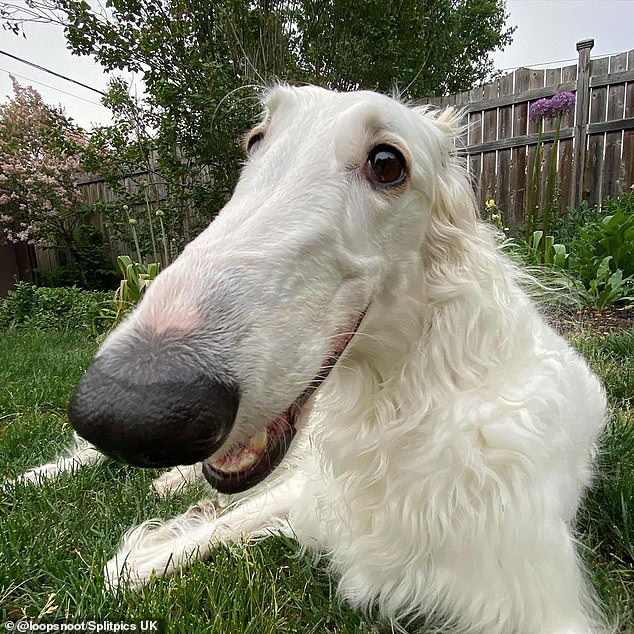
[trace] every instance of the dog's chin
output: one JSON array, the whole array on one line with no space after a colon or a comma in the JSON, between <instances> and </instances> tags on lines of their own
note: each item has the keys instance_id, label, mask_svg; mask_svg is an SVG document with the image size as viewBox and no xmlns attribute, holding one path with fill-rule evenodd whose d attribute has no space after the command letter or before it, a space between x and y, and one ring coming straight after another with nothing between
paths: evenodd
<instances>
[{"instance_id":1,"label":"dog's chin","mask_svg":"<svg viewBox=\"0 0 634 634\"><path fill-rule=\"evenodd\" d=\"M247 439L233 444L225 451L203 462L203 473L208 482L219 492L227 494L238 493L249 489L262 481L275 470L287 453L300 425L308 415L314 394L324 382L356 333L366 312L364 309L338 338L336 346L324 361L317 374L300 395L286 410Z\"/></svg>"}]
</instances>

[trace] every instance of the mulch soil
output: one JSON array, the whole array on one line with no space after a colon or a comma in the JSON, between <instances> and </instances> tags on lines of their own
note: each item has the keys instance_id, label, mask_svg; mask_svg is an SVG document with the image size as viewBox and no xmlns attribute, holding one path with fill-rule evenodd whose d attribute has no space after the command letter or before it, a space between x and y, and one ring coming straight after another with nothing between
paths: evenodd
<instances>
[{"instance_id":1,"label":"mulch soil","mask_svg":"<svg viewBox=\"0 0 634 634\"><path fill-rule=\"evenodd\" d=\"M560 332L573 334L589 330L604 335L634 327L634 304L620 308L616 308L599 312L588 311L560 312L554 317L553 321L556 327Z\"/></svg>"}]
</instances>

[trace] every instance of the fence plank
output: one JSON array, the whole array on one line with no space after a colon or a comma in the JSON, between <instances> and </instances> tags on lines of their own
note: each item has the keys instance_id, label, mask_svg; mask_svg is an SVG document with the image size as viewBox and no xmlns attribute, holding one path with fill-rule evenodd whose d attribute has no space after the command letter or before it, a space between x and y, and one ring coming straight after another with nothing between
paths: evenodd
<instances>
[{"instance_id":1,"label":"fence plank","mask_svg":"<svg viewBox=\"0 0 634 634\"><path fill-rule=\"evenodd\" d=\"M541 171L539 179L539 201L540 209L544 210L551 201L546 200L547 181L549 168L554 145L554 142L543 142L543 149ZM557 87L561 82L561 67L554 69L547 69L545 72L545 87ZM556 119L545 119L543 126L544 133L553 132L554 135L556 128ZM554 156L555 164L557 166L557 156ZM558 178L555 172L554 179Z\"/></svg>"},{"instance_id":2,"label":"fence plank","mask_svg":"<svg viewBox=\"0 0 634 634\"><path fill-rule=\"evenodd\" d=\"M622 173L621 182L624 191L631 191L634 186L634 129L624 130L621 173ZM634 117L634 81L631 81L626 84L625 93L625 102L624 117L629 118ZM627 64L628 70L634 70L634 50L630 50L627 55Z\"/></svg>"},{"instance_id":3,"label":"fence plank","mask_svg":"<svg viewBox=\"0 0 634 634\"><path fill-rule=\"evenodd\" d=\"M560 137L560 148L558 162L559 211L562 211L573 205L573 138L568 139ZM576 80L577 70L577 65L573 64L562 68L562 82L570 82ZM562 130L574 127L574 109L562 117Z\"/></svg>"},{"instance_id":4,"label":"fence plank","mask_svg":"<svg viewBox=\"0 0 634 634\"><path fill-rule=\"evenodd\" d=\"M523 102L526 101L532 101L553 96L556 92L565 91L573 91L577 88L574 80L570 80L555 86L547 87L529 90L524 91L520 94L515 93L509 96L501 96L491 100L481 100L477 101L473 100L469 103L469 111L485 110L491 108L496 108Z\"/></svg>"},{"instance_id":5,"label":"fence plank","mask_svg":"<svg viewBox=\"0 0 634 634\"><path fill-rule=\"evenodd\" d=\"M514 148L519 146L536 145L538 138L538 134L531 134L518 137L514 137L500 140L485 142L469 146L466 151L471 154L475 154L498 150ZM574 138L574 128L567 128L560 131L560 139L565 138ZM548 142L554 140L555 131L547 132L542 135L542 141ZM597 132L606 132L605 128L606 124L592 124L600 127L596 130L590 130Z\"/></svg>"},{"instance_id":6,"label":"fence plank","mask_svg":"<svg viewBox=\"0 0 634 634\"><path fill-rule=\"evenodd\" d=\"M602 198L616 196L621 189L621 159L623 131L619 130L612 132L607 132L605 139L605 146L604 167L602 177ZM608 85L607 121L609 122L623 119L625 102L625 84ZM609 67L610 74L625 71L627 67L627 53L611 56Z\"/></svg>"},{"instance_id":7,"label":"fence plank","mask_svg":"<svg viewBox=\"0 0 634 634\"><path fill-rule=\"evenodd\" d=\"M498 209L502 212L505 222L508 222L511 191L510 175L511 159L511 149L504 149L497 152L497 179L495 199ZM502 140L511 137L513 132L512 128L513 124L513 105L502 107L498 109L498 119L497 140ZM499 92L500 96L506 96L513 93L513 74L508 74L500 79L499 88Z\"/></svg>"},{"instance_id":8,"label":"fence plank","mask_svg":"<svg viewBox=\"0 0 634 634\"><path fill-rule=\"evenodd\" d=\"M518 225L523 221L525 214L525 202L527 179L527 154L526 145L511 149L511 189L508 221L510 225ZM515 104L513 108L513 137L526 136L528 129L528 102ZM515 93L520 94L528 90L530 70L521 68L515 71L514 78Z\"/></svg>"},{"instance_id":9,"label":"fence plank","mask_svg":"<svg viewBox=\"0 0 634 634\"><path fill-rule=\"evenodd\" d=\"M488 152L482 154L481 200L487 200L491 198L495 198L496 192L496 150ZM483 142L493 141L497 141L497 109L487 109L483 115ZM484 85L484 99L495 98L499 92L498 81Z\"/></svg>"},{"instance_id":10,"label":"fence plank","mask_svg":"<svg viewBox=\"0 0 634 634\"><path fill-rule=\"evenodd\" d=\"M468 145L476 144L482 142L482 117L483 113L479 111L468 113ZM481 178L482 158L480 154L468 156L468 167L477 195L480 196L480 186ZM469 92L469 99L472 101L478 101L483 99L483 87L476 87Z\"/></svg>"},{"instance_id":11,"label":"fence plank","mask_svg":"<svg viewBox=\"0 0 634 634\"><path fill-rule=\"evenodd\" d=\"M584 198L591 207L599 204L602 198L602 179L604 143L605 133L589 134L584 179ZM592 88L590 95L590 114L589 119L590 123L596 123L605 122L607 113L607 86L603 86L596 88ZM592 74L607 74L609 67L609 58L593 59L590 68Z\"/></svg>"},{"instance_id":12,"label":"fence plank","mask_svg":"<svg viewBox=\"0 0 634 634\"><path fill-rule=\"evenodd\" d=\"M529 70L529 89L536 89L544 87L545 75L545 70ZM532 121L529 117L529 122L528 133L536 133L538 130L538 121ZM532 102L537 101L537 98L530 101Z\"/></svg>"}]
</instances>

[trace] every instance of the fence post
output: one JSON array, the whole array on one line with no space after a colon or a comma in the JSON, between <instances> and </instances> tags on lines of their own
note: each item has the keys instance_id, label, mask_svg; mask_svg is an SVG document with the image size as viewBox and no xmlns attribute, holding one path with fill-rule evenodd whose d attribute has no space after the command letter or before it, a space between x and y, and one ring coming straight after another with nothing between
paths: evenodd
<instances>
[{"instance_id":1,"label":"fence post","mask_svg":"<svg viewBox=\"0 0 634 634\"><path fill-rule=\"evenodd\" d=\"M583 184L586 150L590 92L589 80L590 76L590 52L594 45L594 39L588 39L577 42L576 47L578 54L576 96L575 131L574 142L574 156L573 160L574 170L574 176L572 186L572 199L573 207L578 207L583 195Z\"/></svg>"}]
</instances>

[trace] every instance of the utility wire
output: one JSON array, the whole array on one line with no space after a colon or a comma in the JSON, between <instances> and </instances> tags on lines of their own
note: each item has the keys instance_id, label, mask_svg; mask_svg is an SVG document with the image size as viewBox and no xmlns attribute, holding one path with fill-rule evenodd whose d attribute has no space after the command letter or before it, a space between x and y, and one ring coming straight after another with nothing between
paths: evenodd
<instances>
[{"instance_id":1,"label":"utility wire","mask_svg":"<svg viewBox=\"0 0 634 634\"><path fill-rule=\"evenodd\" d=\"M53 71L47 68L14 55L0 49L0 53L6 56L52 75L75 84L104 96L107 94L102 91L78 81Z\"/></svg>"},{"instance_id":2,"label":"utility wire","mask_svg":"<svg viewBox=\"0 0 634 634\"><path fill-rule=\"evenodd\" d=\"M40 82L30 78L8 70L4 68L0 67L0 71L5 71L9 76L13 75L20 78L33 83L43 86L74 98L79 99L83 101L88 103L106 108L102 103L96 102L72 93L63 90L42 82Z\"/></svg>"},{"instance_id":3,"label":"utility wire","mask_svg":"<svg viewBox=\"0 0 634 634\"><path fill-rule=\"evenodd\" d=\"M506 71L515 70L519 68L529 68L542 66L546 66L552 64L558 64L566 62L578 62L578 57L573 58L563 59L550 61L541 63L529 64L519 64L521 65L506 68L496 69L497 72L502 72ZM598 59L615 55L619 54L619 52L600 54L596 56L592 56L592 59Z\"/></svg>"}]
</instances>

